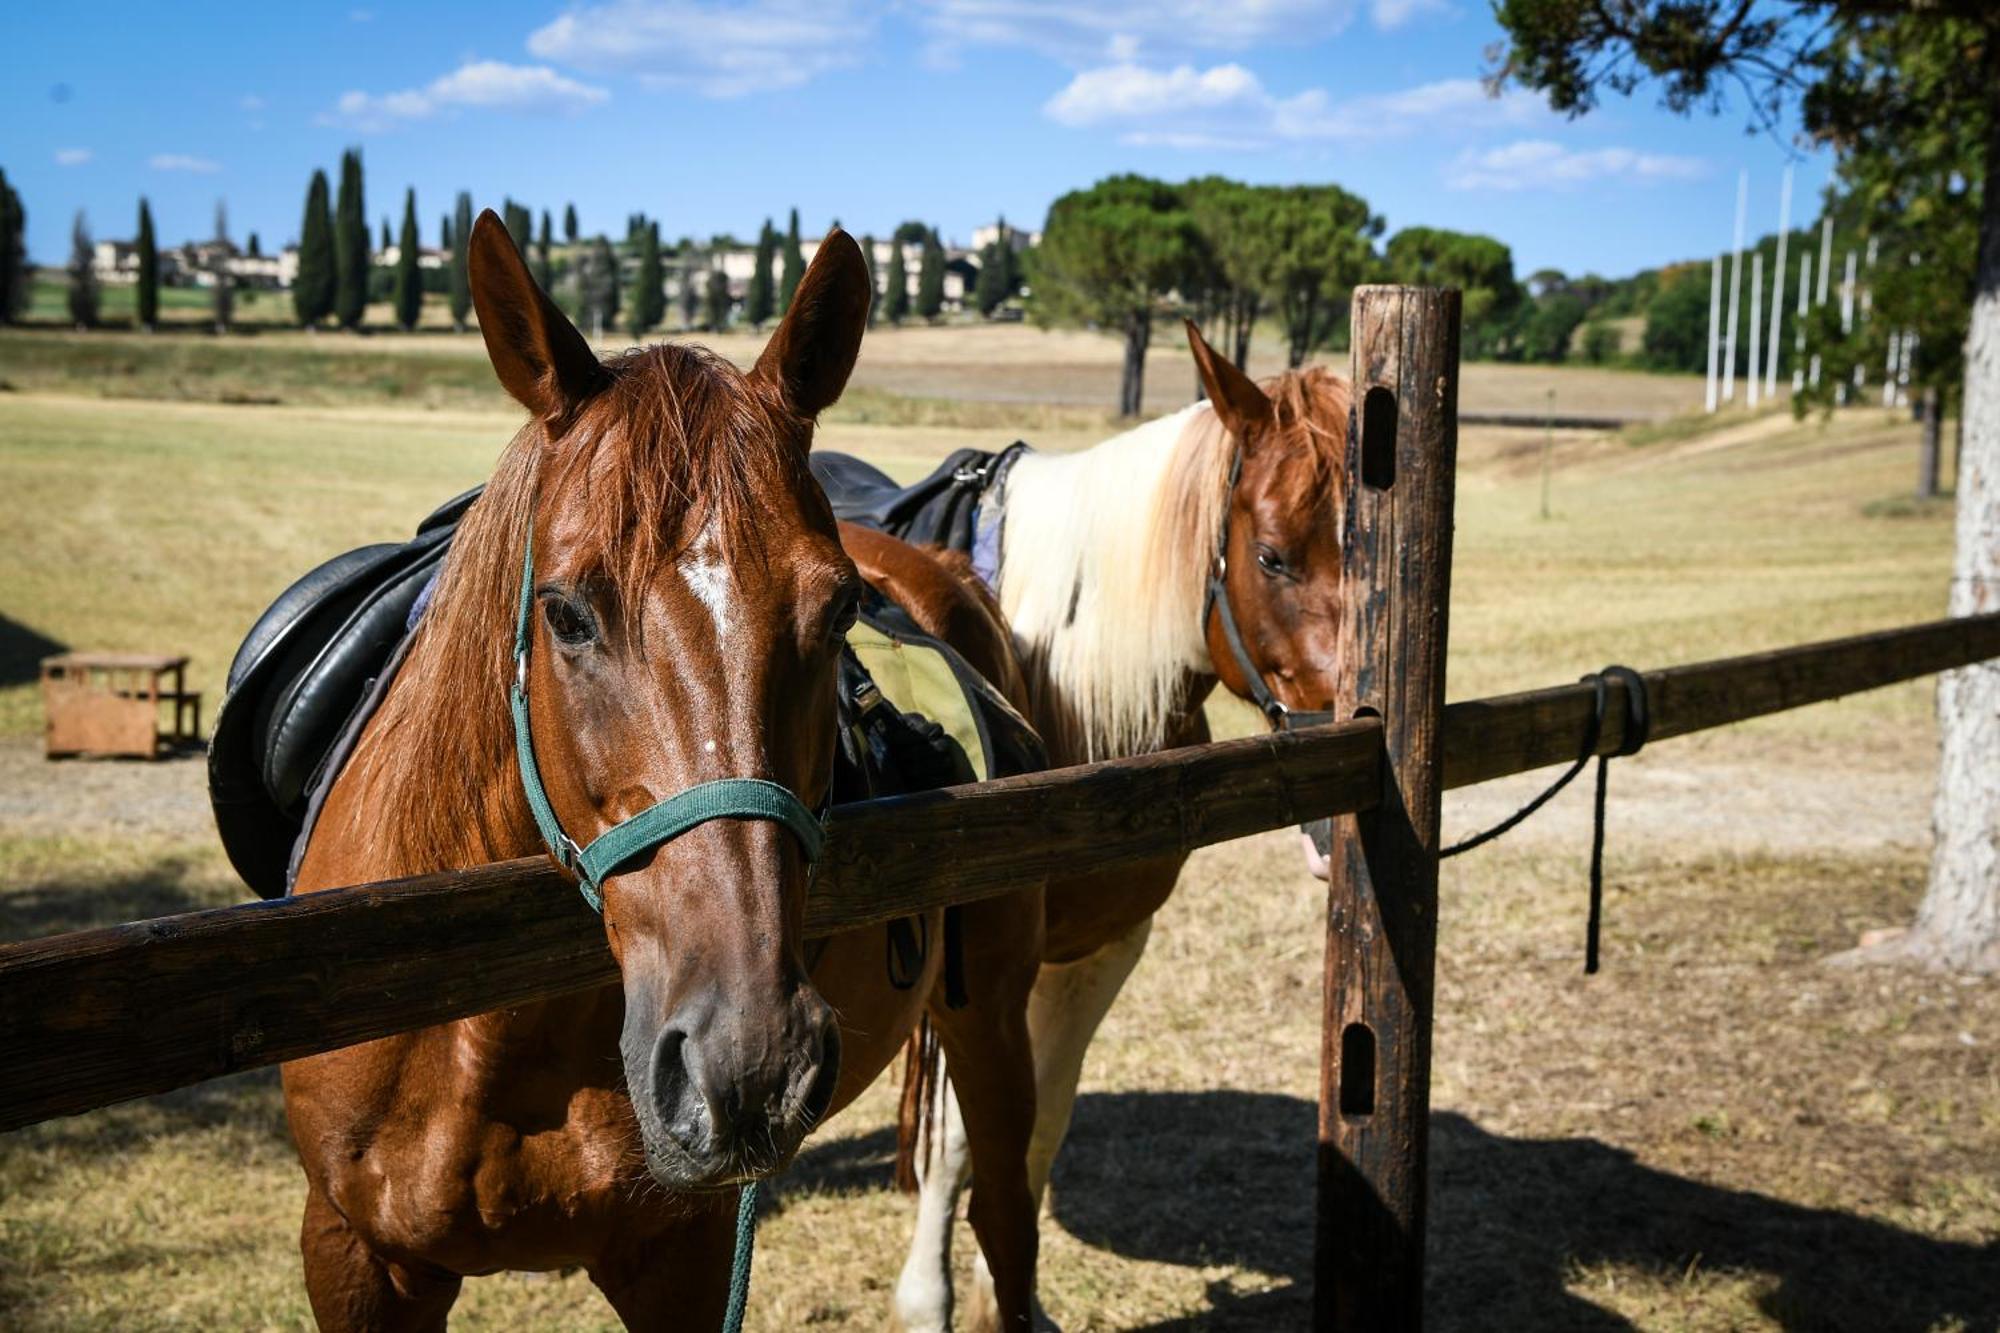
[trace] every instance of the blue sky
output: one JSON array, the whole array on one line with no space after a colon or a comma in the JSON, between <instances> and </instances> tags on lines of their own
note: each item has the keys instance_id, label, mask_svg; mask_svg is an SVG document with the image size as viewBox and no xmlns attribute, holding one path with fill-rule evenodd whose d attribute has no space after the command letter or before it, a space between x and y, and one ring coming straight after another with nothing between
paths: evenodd
<instances>
[{"instance_id":1,"label":"blue sky","mask_svg":"<svg viewBox=\"0 0 2000 1333\"><path fill-rule=\"evenodd\" d=\"M1364 196L1393 229L1416 223L1488 232L1512 245L1521 274L1543 267L1614 274L1728 247L1738 170L1751 171L1750 233L1775 229L1782 167L1798 163L1795 221L1813 211L1831 160L1747 134L1741 105L1684 120L1660 109L1650 88L1567 122L1518 90L1492 101L1478 87L1486 47L1500 36L1485 0L907 0L881 5L848 0L489 0L485 3L243 4L8 5L0 16L0 166L25 198L35 259L60 263L79 207L99 237L129 237L139 194L150 197L163 243L209 234L216 199L226 199L235 236L255 229L268 249L296 236L307 178L352 143L364 149L370 219L400 215L404 187L414 185L427 244L459 188L496 207L504 194L554 212L574 200L586 232L620 232L629 211L660 217L666 234L748 233L796 204L808 232L837 219L859 233L922 217L959 241L997 214L1037 227L1051 199L1108 173L1131 170L1173 178L1217 172L1262 182L1331 181Z\"/></svg>"}]
</instances>

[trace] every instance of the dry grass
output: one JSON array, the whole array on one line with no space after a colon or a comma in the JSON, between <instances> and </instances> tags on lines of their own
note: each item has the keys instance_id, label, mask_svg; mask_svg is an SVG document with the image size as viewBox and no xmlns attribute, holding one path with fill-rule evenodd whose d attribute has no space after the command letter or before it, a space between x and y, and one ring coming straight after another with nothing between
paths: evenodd
<instances>
[{"instance_id":1,"label":"dry grass","mask_svg":"<svg viewBox=\"0 0 2000 1333\"><path fill-rule=\"evenodd\" d=\"M1913 685L1664 746L1615 773L1605 973L1579 975L1586 795L1572 792L1510 841L1447 868L1441 942L1430 1300L1433 1327L1448 1329L1991 1330L2000 1326L2000 986L1829 968L1821 962L1868 928L1905 921L1921 887L1933 737L1927 685ZM1564 439L1555 450L1555 518L1537 518L1539 432L1467 431L1459 514L1452 695L1542 684L1614 659L1652 666L1918 619L1939 612L1950 537L1944 516L1869 517L1868 506L1908 487L1915 439L1906 424L1859 412L1824 428L1772 418L1640 445L1614 437ZM1045 1229L1044 1297L1069 1329L1298 1326L1305 1315L1322 905L1282 834L1200 853L1096 1049ZM482 475L512 421L503 413L142 404L21 396L0 399L0 582L12 620L66 642L179 644L218 664L268 595L311 560L360 540L403 533L427 503ZM0 1137L0 1326L41 1328L299 1327L306 1322L293 1239L302 1190L268 1072ZM18 740L0 783L0 936L13 938L229 900L238 894L204 825L165 803L131 837L126 774L154 775L198 811L198 770L39 770ZM880 1087L827 1129L785 1181L761 1231L752 1328L880 1328L908 1226L906 1203L887 1189L889 1095ZM610 1328L609 1312L580 1275L471 1281L454 1326ZM989 427L858 420L831 424L827 438L913 473L957 443L994 443ZM1452 798L1448 834L1502 813L1534 784L1531 776ZM32 701L0 693L0 731L32 726ZM1064 442L1091 439L1089 420L1049 419Z\"/></svg>"}]
</instances>

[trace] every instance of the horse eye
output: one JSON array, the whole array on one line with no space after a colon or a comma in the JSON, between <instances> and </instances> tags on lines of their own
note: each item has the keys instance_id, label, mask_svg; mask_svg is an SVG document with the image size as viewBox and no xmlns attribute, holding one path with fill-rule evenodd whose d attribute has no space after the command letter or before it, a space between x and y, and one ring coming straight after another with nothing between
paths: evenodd
<instances>
[{"instance_id":1,"label":"horse eye","mask_svg":"<svg viewBox=\"0 0 2000 1333\"><path fill-rule=\"evenodd\" d=\"M595 638L595 624L588 611L570 599L558 594L546 594L542 602L544 617L554 638L567 646L581 646Z\"/></svg>"},{"instance_id":2,"label":"horse eye","mask_svg":"<svg viewBox=\"0 0 2000 1333\"><path fill-rule=\"evenodd\" d=\"M1257 565L1266 575L1275 577L1284 575L1288 572L1286 563L1280 555L1269 547L1259 545L1256 554Z\"/></svg>"},{"instance_id":3,"label":"horse eye","mask_svg":"<svg viewBox=\"0 0 2000 1333\"><path fill-rule=\"evenodd\" d=\"M859 595L853 588L847 588L837 595L836 603L829 618L829 637L836 641L844 639L857 623L859 607Z\"/></svg>"}]
</instances>

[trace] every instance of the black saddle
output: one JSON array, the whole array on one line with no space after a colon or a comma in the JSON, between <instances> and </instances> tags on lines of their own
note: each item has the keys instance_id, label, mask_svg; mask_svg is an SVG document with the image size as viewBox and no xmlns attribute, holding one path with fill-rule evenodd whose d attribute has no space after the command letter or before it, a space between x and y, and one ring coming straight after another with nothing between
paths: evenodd
<instances>
[{"instance_id":1,"label":"black saddle","mask_svg":"<svg viewBox=\"0 0 2000 1333\"><path fill-rule=\"evenodd\" d=\"M460 520L481 491L475 488L426 517L409 543L372 545L337 556L296 581L256 622L233 661L209 754L210 795L221 839L235 869L252 890L269 899L286 894L319 803L391 683ZM870 592L862 606L862 619L887 638L933 651L945 661L964 698L987 772L975 774L965 746L927 718L898 709L875 685L850 648L841 665L834 799L851 801L1042 769L1048 763L1040 739L1003 698L949 647L925 635L901 608Z\"/></svg>"},{"instance_id":2,"label":"black saddle","mask_svg":"<svg viewBox=\"0 0 2000 1333\"><path fill-rule=\"evenodd\" d=\"M915 544L933 545L973 555L979 567L982 526L979 515L986 495L1001 485L1014 461L1030 447L1018 441L998 453L967 448L955 451L929 476L909 487L899 487L888 475L867 462L838 452L814 450L809 457L810 471L826 493L837 518L874 528ZM982 576L992 583L992 569L981 568Z\"/></svg>"}]
</instances>

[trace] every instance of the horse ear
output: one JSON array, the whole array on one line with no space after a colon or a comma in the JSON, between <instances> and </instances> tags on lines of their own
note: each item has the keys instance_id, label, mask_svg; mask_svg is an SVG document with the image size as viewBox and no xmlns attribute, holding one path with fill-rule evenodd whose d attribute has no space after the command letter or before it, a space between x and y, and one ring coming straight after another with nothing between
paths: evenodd
<instances>
[{"instance_id":1,"label":"horse ear","mask_svg":"<svg viewBox=\"0 0 2000 1333\"><path fill-rule=\"evenodd\" d=\"M874 291L858 244L837 226L824 238L796 291L789 309L758 360L753 373L771 384L791 413L808 420L839 399L857 357Z\"/></svg>"},{"instance_id":2,"label":"horse ear","mask_svg":"<svg viewBox=\"0 0 2000 1333\"><path fill-rule=\"evenodd\" d=\"M1207 343L1192 320L1186 320L1186 332L1202 384L1215 411L1232 436L1247 449L1256 433L1272 420L1273 410L1269 399L1257 384Z\"/></svg>"},{"instance_id":3,"label":"horse ear","mask_svg":"<svg viewBox=\"0 0 2000 1333\"><path fill-rule=\"evenodd\" d=\"M560 421L595 389L604 372L583 336L536 284L500 219L489 208L481 213L471 231L467 258L469 283L481 333L497 376L510 395L546 422Z\"/></svg>"}]
</instances>

